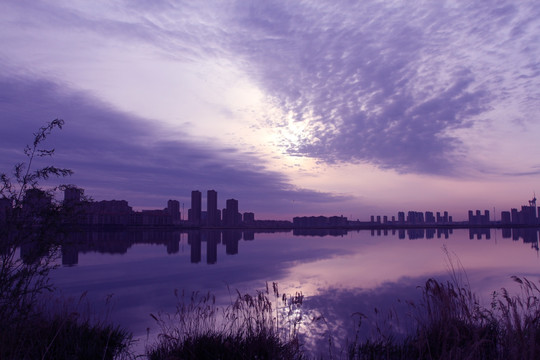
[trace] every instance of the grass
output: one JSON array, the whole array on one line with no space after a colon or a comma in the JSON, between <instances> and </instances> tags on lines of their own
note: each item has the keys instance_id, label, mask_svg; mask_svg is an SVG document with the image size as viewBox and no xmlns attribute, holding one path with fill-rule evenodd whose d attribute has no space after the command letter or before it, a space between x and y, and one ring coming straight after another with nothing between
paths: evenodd
<instances>
[{"instance_id":1,"label":"grass","mask_svg":"<svg viewBox=\"0 0 540 360\"><path fill-rule=\"evenodd\" d=\"M150 360L165 359L305 359L298 338L298 327L301 320L300 308L302 304L303 295L299 293L293 296L280 295L277 284L273 282L272 295L267 284L266 291L258 291L255 295L236 293L235 300L225 307L217 307L214 295L194 293L187 297L184 293L177 295L178 303L175 314L164 314L152 315L161 328L158 343L147 349L147 355Z\"/></svg>"},{"instance_id":2,"label":"grass","mask_svg":"<svg viewBox=\"0 0 540 360\"><path fill-rule=\"evenodd\" d=\"M123 328L109 324L105 321L93 320L86 312L74 311L69 311L64 303L64 310L47 311L44 304L31 310L23 316L12 318L10 323L3 323L0 333L0 359L15 359L19 360L30 359L125 359L134 357L130 354L131 334Z\"/></svg>"},{"instance_id":3,"label":"grass","mask_svg":"<svg viewBox=\"0 0 540 360\"><path fill-rule=\"evenodd\" d=\"M536 284L526 279L513 277L514 281L519 284L521 291L518 295L510 295L506 289L493 293L490 307L481 306L477 298L468 285L464 285L454 279L443 283L430 278L422 288L422 302L410 304L412 317L416 330L401 340L380 337L363 341L357 341L349 347L349 359L540 359L540 292Z\"/></svg>"}]
</instances>

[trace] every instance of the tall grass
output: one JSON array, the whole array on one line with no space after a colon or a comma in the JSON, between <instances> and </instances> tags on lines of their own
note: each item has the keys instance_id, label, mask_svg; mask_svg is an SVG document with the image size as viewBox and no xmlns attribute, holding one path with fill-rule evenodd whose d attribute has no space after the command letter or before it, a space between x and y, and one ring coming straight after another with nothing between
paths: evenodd
<instances>
[{"instance_id":1,"label":"tall grass","mask_svg":"<svg viewBox=\"0 0 540 360\"><path fill-rule=\"evenodd\" d=\"M130 349L132 338L130 333L119 326L113 325L108 321L108 315L101 318L91 315L90 305L84 308L81 301L74 306L63 300L49 300L56 303L56 308L42 298L40 303L35 303L33 308L26 313L23 319L11 319L15 321L1 323L0 335L0 359L26 360L43 359L126 359L133 358Z\"/></svg>"},{"instance_id":2,"label":"tall grass","mask_svg":"<svg viewBox=\"0 0 540 360\"><path fill-rule=\"evenodd\" d=\"M536 284L526 279L513 277L514 281L520 285L520 293L512 295L505 289L493 293L490 307L482 306L467 284L459 283L455 277L451 280L443 283L430 278L422 288L422 300L418 303L410 303L415 329L414 333L408 335L402 340L380 337L364 341L357 341L349 348L349 359L540 359L540 291Z\"/></svg>"},{"instance_id":3,"label":"tall grass","mask_svg":"<svg viewBox=\"0 0 540 360\"><path fill-rule=\"evenodd\" d=\"M162 313L152 316L161 328L158 343L147 349L148 358L152 360L159 359L303 359L304 355L298 340L298 327L302 318L300 311L304 295L298 293L293 296L280 295L277 284L273 282L272 291L267 286L265 291L257 291L256 295L244 294L237 291L234 298L228 306L220 307L216 304L215 296L208 293L202 294L196 292L187 297L185 293L176 294L178 304L174 313Z\"/></svg>"}]
</instances>

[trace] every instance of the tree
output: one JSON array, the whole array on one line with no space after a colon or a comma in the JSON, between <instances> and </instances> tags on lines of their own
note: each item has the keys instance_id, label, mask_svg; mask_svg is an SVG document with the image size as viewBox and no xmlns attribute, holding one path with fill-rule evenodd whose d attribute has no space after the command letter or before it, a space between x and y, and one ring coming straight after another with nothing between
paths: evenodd
<instances>
[{"instance_id":1,"label":"tree","mask_svg":"<svg viewBox=\"0 0 540 360\"><path fill-rule=\"evenodd\" d=\"M2 261L0 271L0 318L3 324L10 324L17 326L31 315L39 293L53 289L49 279L49 273L54 267L58 245L58 238L61 228L62 218L66 215L59 203L54 200L53 193L56 188L46 190L39 187L39 181L55 177L66 177L72 174L72 170L50 166L34 169L33 164L38 157L52 157L55 149L43 149L42 145L50 133L55 129L61 129L65 122L60 119L55 119L39 129L34 135L33 144L25 146L24 153L28 160L15 165L11 176L5 173L0 173L0 257ZM16 256L18 250L21 256Z\"/></svg>"}]
</instances>

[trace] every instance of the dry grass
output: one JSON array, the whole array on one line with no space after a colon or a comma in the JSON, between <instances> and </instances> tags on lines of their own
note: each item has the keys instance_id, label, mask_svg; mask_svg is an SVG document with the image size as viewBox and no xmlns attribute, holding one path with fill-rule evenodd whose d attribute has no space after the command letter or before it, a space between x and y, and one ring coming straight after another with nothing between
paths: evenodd
<instances>
[{"instance_id":1,"label":"dry grass","mask_svg":"<svg viewBox=\"0 0 540 360\"><path fill-rule=\"evenodd\" d=\"M272 293L267 285L266 291L258 291L255 295L236 293L235 299L226 307L217 307L214 295L195 293L189 295L176 293L178 304L175 313L152 315L161 328L158 343L146 350L150 359L304 359L298 340L298 326L302 316L299 312L304 297L298 293L294 296L280 295L277 284L273 282Z\"/></svg>"},{"instance_id":2,"label":"dry grass","mask_svg":"<svg viewBox=\"0 0 540 360\"><path fill-rule=\"evenodd\" d=\"M443 283L430 278L422 288L422 302L410 304L416 331L399 341L389 337L381 337L361 342L357 341L349 349L349 359L536 359L540 358L540 290L536 284L526 279L513 277L514 281L520 285L520 294L512 295L505 289L494 293L489 307L481 306L476 296L467 284L460 283L455 276L451 280Z\"/></svg>"}]
</instances>

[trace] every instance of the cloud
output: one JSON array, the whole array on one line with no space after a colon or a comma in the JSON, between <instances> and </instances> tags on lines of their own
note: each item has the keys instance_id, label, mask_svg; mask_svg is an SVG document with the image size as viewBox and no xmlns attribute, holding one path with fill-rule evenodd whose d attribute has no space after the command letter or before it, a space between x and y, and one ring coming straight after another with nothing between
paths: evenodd
<instances>
[{"instance_id":1,"label":"cloud","mask_svg":"<svg viewBox=\"0 0 540 360\"><path fill-rule=\"evenodd\" d=\"M274 97L285 116L269 123L284 135L283 145L289 154L314 157L326 162L366 162L401 172L449 174L459 168L473 144L463 142L454 130L468 129L484 114L505 99L518 100L523 92L539 95L535 62L526 52L538 53L538 46L529 47L534 37L531 13L539 13L539 7L529 4L518 7L512 2L503 1L495 8L491 4L413 3L364 1L356 4L338 4L320 1L315 3L274 2L270 4L253 3L249 8L240 5L229 26L236 27L236 36L231 45L233 51L246 61L248 71L268 93ZM504 58L512 59L514 66ZM301 129L292 132L291 127Z\"/></svg>"},{"instance_id":2,"label":"cloud","mask_svg":"<svg viewBox=\"0 0 540 360\"><path fill-rule=\"evenodd\" d=\"M281 147L290 155L314 157L326 163L347 162L372 163L382 168L406 172L451 175L461 168L477 144L466 141L455 131L472 129L475 124L510 108L519 109L520 117L530 119L540 110L538 58L540 51L536 37L540 7L531 2L516 3L504 0L496 4L440 2L411 3L368 1L338 4L328 1L291 2L283 1L270 2L244 1L198 3L161 1L150 4L143 1L125 3L119 6L103 3L88 7L76 7L71 4L30 6L11 4L5 8L19 15L23 12L40 26L75 29L113 43L144 44L164 56L183 61L229 61L237 65L273 99L271 103L281 109L284 116L264 119L265 124L281 134ZM500 116L493 121L508 121Z\"/></svg>"},{"instance_id":3,"label":"cloud","mask_svg":"<svg viewBox=\"0 0 540 360\"><path fill-rule=\"evenodd\" d=\"M32 141L32 132L54 118L62 118L67 122L61 132L53 133L47 144L57 149L53 160L55 165L73 169L76 173L69 181L88 189L87 193L99 200L114 198L126 199L134 206L165 206L167 198L188 199L192 190L216 189L220 195L220 204L226 198L234 197L240 200L241 210L270 213L279 213L279 209L295 199L306 208L318 203L338 202L342 198L331 194L295 188L283 174L266 169L264 162L254 154L248 154L219 145L219 139L195 139L181 132L165 134L167 130L152 124L151 119L143 119L131 114L121 112L83 92L74 91L62 85L45 80L34 80L18 77L1 77L0 82L0 116L5 120L0 151L3 155L0 164L5 173L15 162L24 161L21 148Z\"/></svg>"}]
</instances>

